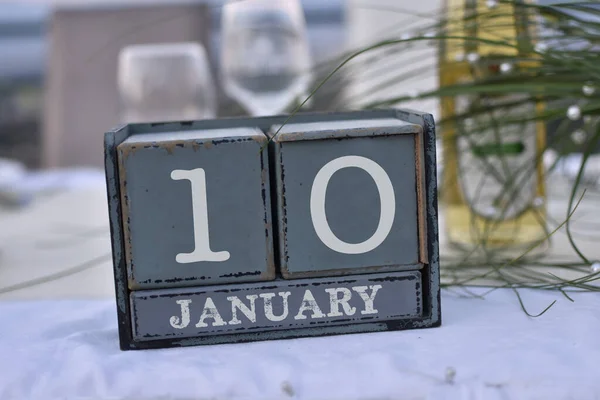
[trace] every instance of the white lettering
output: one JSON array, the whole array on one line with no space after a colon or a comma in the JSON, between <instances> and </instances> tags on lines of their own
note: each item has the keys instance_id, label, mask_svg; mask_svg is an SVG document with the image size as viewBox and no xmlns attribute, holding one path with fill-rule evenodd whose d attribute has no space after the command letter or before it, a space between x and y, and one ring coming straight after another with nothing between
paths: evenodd
<instances>
[{"instance_id":1,"label":"white lettering","mask_svg":"<svg viewBox=\"0 0 600 400\"><path fill-rule=\"evenodd\" d=\"M378 290L382 288L382 285L370 285L369 287L365 286L358 286L352 287L352 291L353 290L358 293L361 298L365 304L365 309L360 314L377 314L378 310L374 309L374 300ZM370 297L367 293L367 288L372 290Z\"/></svg>"},{"instance_id":2,"label":"white lettering","mask_svg":"<svg viewBox=\"0 0 600 400\"><path fill-rule=\"evenodd\" d=\"M298 313L294 318L296 320L306 319L307 318L304 314L305 311L310 311L312 314L311 318L321 318L325 317L318 305L311 291L310 290L306 290L300 307Z\"/></svg>"},{"instance_id":3,"label":"white lettering","mask_svg":"<svg viewBox=\"0 0 600 400\"><path fill-rule=\"evenodd\" d=\"M223 319L217 309L213 301L210 297L207 297L202 314L199 321L195 326L199 328L206 327L210 326L204 322L205 319L210 318L214 319L212 326L223 326L227 324Z\"/></svg>"},{"instance_id":4,"label":"white lettering","mask_svg":"<svg viewBox=\"0 0 600 400\"><path fill-rule=\"evenodd\" d=\"M247 295L246 297L250 303L250 307L246 306L237 296L231 296L226 298L231 302L232 310L232 318L229 324L234 325L243 323L238 319L237 314L237 310L239 310L248 318L250 322L254 323L256 322L256 318L255 301L258 297L258 295Z\"/></svg>"},{"instance_id":5,"label":"white lettering","mask_svg":"<svg viewBox=\"0 0 600 400\"><path fill-rule=\"evenodd\" d=\"M296 315L290 313L289 300L291 296L300 300L300 292L294 294L290 291L259 293L242 296L226 296L231 306L231 320L227 322L223 318L222 310L218 309L212 297L206 297L201 315L195 328L220 327L230 325L239 325L248 326L256 323L264 309L264 317L268 320L274 322L289 321L293 315L295 320L319 319L331 317L354 316L358 310L364 315L380 313L375 307L375 299L382 287L381 283L376 285L354 286L350 288L342 287L321 287L319 296L329 296L329 313L324 313L322 308L316 300L313 291L309 289L305 290ZM192 298L175 300L181 311L169 317L170 326L176 329L184 329L190 326L190 316L192 308ZM364 304L364 309L360 305L360 301L354 307L351 302L355 292ZM258 298L263 299L263 309L256 304ZM227 304L220 300L217 304ZM240 314L244 314L245 318L241 318Z\"/></svg>"},{"instance_id":6,"label":"white lettering","mask_svg":"<svg viewBox=\"0 0 600 400\"><path fill-rule=\"evenodd\" d=\"M192 253L180 253L176 255L176 261L183 264L204 261L222 262L230 259L230 252L224 251L214 252L210 250L209 237L206 180L205 171L201 168L190 170L173 170L171 174L171 179L176 180L189 180L191 185L193 222L193 230L195 247Z\"/></svg>"},{"instance_id":7,"label":"white lettering","mask_svg":"<svg viewBox=\"0 0 600 400\"><path fill-rule=\"evenodd\" d=\"M393 186L389 177L383 168L375 162L367 158L359 156L344 156L331 161L321 168L315 177L311 191L310 206L312 222L317 235L326 246L337 252L347 254L360 254L368 252L376 248L385 240L392 228L395 215L395 198ZM331 178L335 172L347 167L354 167L363 169L372 177L376 184L379 192L381 209L379 224L374 234L364 242L353 244L345 242L336 237L328 224L325 209L326 189Z\"/></svg>"},{"instance_id":8,"label":"white lettering","mask_svg":"<svg viewBox=\"0 0 600 400\"><path fill-rule=\"evenodd\" d=\"M356 310L356 307L351 307L348 301L352 298L352 293L349 289L345 288L333 288L324 290L330 295L330 311L327 315L328 317L341 316L345 314L350 316L354 314ZM342 306L344 313L340 312L339 306ZM342 293L342 298L337 297L339 293Z\"/></svg>"},{"instance_id":9,"label":"white lettering","mask_svg":"<svg viewBox=\"0 0 600 400\"><path fill-rule=\"evenodd\" d=\"M181 311L181 318L177 316L171 316L169 321L171 326L177 329L184 329L189 325L190 321L190 313L189 304L193 301L189 299L183 300L177 300L176 303L180 305Z\"/></svg>"},{"instance_id":10,"label":"white lettering","mask_svg":"<svg viewBox=\"0 0 600 400\"><path fill-rule=\"evenodd\" d=\"M283 308L282 314L279 316L275 316L273 310L272 298L275 296L275 293L268 293L260 294L260 296L264 301L264 309L265 315L270 321L277 322L282 321L287 318L289 311L288 302L288 298L291 294L291 292L279 292L278 295L282 298Z\"/></svg>"}]
</instances>

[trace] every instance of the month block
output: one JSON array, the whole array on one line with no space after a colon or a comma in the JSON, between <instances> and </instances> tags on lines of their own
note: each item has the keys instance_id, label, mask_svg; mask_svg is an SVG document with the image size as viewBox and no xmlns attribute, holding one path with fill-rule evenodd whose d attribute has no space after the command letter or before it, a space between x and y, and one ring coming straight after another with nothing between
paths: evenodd
<instances>
[{"instance_id":1,"label":"month block","mask_svg":"<svg viewBox=\"0 0 600 400\"><path fill-rule=\"evenodd\" d=\"M126 263L130 290L218 284L232 282L263 281L273 279L275 275L269 192L269 170L266 152L260 151L267 141L266 137L258 128L243 128L195 130L180 132L147 133L131 136L118 146L118 152Z\"/></svg>"},{"instance_id":2,"label":"month block","mask_svg":"<svg viewBox=\"0 0 600 400\"><path fill-rule=\"evenodd\" d=\"M271 128L272 163L276 172L277 232L281 273L286 279L401 270L420 269L425 259L424 239L425 230L423 204L423 176L421 172L422 149L420 145L422 127L399 119L377 119L291 123Z\"/></svg>"},{"instance_id":3,"label":"month block","mask_svg":"<svg viewBox=\"0 0 600 400\"><path fill-rule=\"evenodd\" d=\"M263 283L240 284L233 290L224 290L220 287L189 288L180 290L166 289L134 292L131 297L131 306L133 318L133 335L137 340L144 341L160 339L178 339L198 337L209 338L213 341L223 341L217 337L246 332L253 333L265 332L268 337L269 332L310 327L334 327L351 323L374 323L401 318L414 318L422 315L422 295L419 271L390 273L385 277L378 275L363 275L357 278L316 279L308 281L278 281L267 285Z\"/></svg>"}]
</instances>

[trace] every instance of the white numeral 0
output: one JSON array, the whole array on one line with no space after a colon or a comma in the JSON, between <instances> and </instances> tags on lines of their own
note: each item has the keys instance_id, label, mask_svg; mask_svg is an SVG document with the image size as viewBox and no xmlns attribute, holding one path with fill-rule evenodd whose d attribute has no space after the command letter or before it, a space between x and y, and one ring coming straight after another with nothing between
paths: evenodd
<instances>
[{"instance_id":1,"label":"white numeral 0","mask_svg":"<svg viewBox=\"0 0 600 400\"><path fill-rule=\"evenodd\" d=\"M395 214L395 198L393 186L385 170L377 163L367 158L359 156L345 156L333 160L323 166L316 176L313 183L310 200L311 215L314 228L321 241L329 248L337 252L347 254L360 254L368 252L378 247L386 238L391 230ZM332 231L327 221L325 209L325 201L327 185L335 172L347 167L355 167L360 168L367 172L374 180L378 189L380 197L380 220L376 231L370 238L363 242L355 244L345 242L336 237Z\"/></svg>"}]
</instances>

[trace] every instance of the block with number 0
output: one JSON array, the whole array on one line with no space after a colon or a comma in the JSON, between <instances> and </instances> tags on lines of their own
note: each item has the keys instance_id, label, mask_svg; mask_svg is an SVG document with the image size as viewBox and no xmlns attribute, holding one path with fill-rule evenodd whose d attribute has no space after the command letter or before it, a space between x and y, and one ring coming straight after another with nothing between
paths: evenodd
<instances>
[{"instance_id":1,"label":"block with number 0","mask_svg":"<svg viewBox=\"0 0 600 400\"><path fill-rule=\"evenodd\" d=\"M194 130L183 132L148 133L131 136L118 146L126 262L130 289L144 289L269 280L275 277L267 152L261 150L267 142L266 136L256 128Z\"/></svg>"},{"instance_id":2,"label":"block with number 0","mask_svg":"<svg viewBox=\"0 0 600 400\"><path fill-rule=\"evenodd\" d=\"M423 201L424 174L417 164L422 162L421 126L393 118L334 121L312 123L291 123L270 128L276 179L279 248L281 272L285 278L295 278L418 269L426 262L424 209L417 204Z\"/></svg>"}]
</instances>

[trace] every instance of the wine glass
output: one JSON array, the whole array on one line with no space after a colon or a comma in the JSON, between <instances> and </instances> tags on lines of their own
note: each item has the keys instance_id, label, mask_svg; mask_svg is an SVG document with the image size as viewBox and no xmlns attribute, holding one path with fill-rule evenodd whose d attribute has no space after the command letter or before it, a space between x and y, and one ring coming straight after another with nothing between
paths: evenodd
<instances>
[{"instance_id":1,"label":"wine glass","mask_svg":"<svg viewBox=\"0 0 600 400\"><path fill-rule=\"evenodd\" d=\"M311 79L311 62L306 32L306 25L302 8L297 0L247 0L227 3L223 8L222 19L221 72L221 82L225 93L238 102L252 116L272 115L281 113L300 97L307 93Z\"/></svg>"},{"instance_id":2,"label":"wine glass","mask_svg":"<svg viewBox=\"0 0 600 400\"><path fill-rule=\"evenodd\" d=\"M122 49L119 56L118 75L118 83L122 109L122 123L142 122L189 120L212 118L216 116L216 103L214 86L205 49L202 45L195 43L163 43L128 46Z\"/></svg>"}]
</instances>

